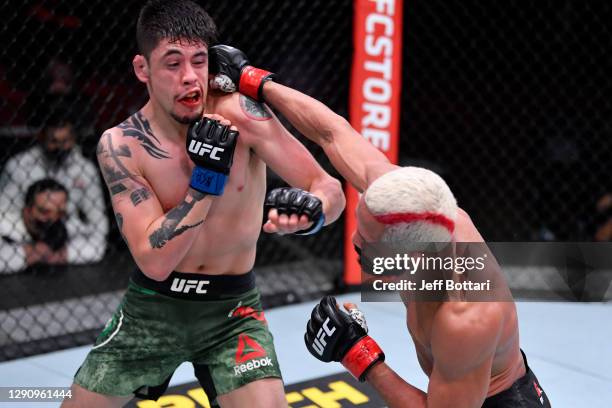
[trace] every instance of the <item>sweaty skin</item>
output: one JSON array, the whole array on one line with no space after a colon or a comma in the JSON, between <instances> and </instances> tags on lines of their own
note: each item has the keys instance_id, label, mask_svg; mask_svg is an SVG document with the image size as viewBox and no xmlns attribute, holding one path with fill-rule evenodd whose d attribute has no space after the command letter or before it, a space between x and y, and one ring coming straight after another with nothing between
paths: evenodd
<instances>
[{"instance_id":1,"label":"sweaty skin","mask_svg":"<svg viewBox=\"0 0 612 408\"><path fill-rule=\"evenodd\" d=\"M480 407L485 398L509 388L513 382L525 374L525 366L520 352L518 326L515 304L510 302L414 302L406 298L407 324L422 369L429 378L429 385L426 393L411 385L400 377L385 363L380 363L370 370L366 378L391 407ZM279 110L301 133L322 147L334 167L359 191L363 192L379 177L399 167L389 162L385 156L352 128L348 122L321 103L299 92L268 80L263 91L266 102ZM357 209L357 230L353 241L358 247L364 242L375 242L385 229L369 212L362 198ZM459 209L454 236L454 242L485 242L466 212ZM347 303L347 310L355 306Z\"/></svg>"},{"instance_id":2,"label":"sweaty skin","mask_svg":"<svg viewBox=\"0 0 612 408\"><path fill-rule=\"evenodd\" d=\"M123 236L141 270L152 279L163 280L173 271L208 274L243 274L253 268L257 243L261 228L266 185L266 164L292 186L309 191L321 199L327 224L335 221L343 210L344 198L339 182L326 174L303 146L289 134L267 107L239 94L207 93L208 71L207 46L200 44L161 41L147 61L142 55L134 58L134 67L137 77L148 86L151 98L144 107L121 124L105 132L98 143L98 160L110 192L114 211ZM185 137L189 121L200 117L203 113L236 127L240 132L229 179L223 195L218 197L206 196L188 187L193 165L186 152ZM305 216L300 219L272 214L273 222L269 232L290 233L309 227L310 223ZM187 98L194 92L197 98Z\"/></svg>"}]
</instances>

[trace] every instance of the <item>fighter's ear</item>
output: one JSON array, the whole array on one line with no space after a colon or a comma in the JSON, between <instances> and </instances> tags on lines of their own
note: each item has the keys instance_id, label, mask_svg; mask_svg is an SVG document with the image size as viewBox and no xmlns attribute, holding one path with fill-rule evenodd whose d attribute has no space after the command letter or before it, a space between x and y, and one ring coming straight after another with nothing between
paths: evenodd
<instances>
[{"instance_id":1,"label":"fighter's ear","mask_svg":"<svg viewBox=\"0 0 612 408\"><path fill-rule=\"evenodd\" d=\"M139 81L146 83L149 81L149 65L147 59L142 55L136 55L134 58L132 63L135 74Z\"/></svg>"}]
</instances>

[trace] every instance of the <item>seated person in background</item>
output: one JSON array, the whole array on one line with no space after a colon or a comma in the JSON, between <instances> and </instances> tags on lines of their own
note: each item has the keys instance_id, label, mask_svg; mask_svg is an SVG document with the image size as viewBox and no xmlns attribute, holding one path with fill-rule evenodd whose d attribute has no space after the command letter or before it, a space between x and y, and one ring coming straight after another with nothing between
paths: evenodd
<instances>
[{"instance_id":1,"label":"seated person in background","mask_svg":"<svg viewBox=\"0 0 612 408\"><path fill-rule=\"evenodd\" d=\"M10 230L2 231L2 242L0 248L0 273L6 273L16 272L34 264L66 264L69 238L65 223L68 194L66 188L55 180L46 178L33 183L27 190L21 219L14 224Z\"/></svg>"},{"instance_id":2,"label":"seated person in background","mask_svg":"<svg viewBox=\"0 0 612 408\"><path fill-rule=\"evenodd\" d=\"M74 245L70 245L66 254L68 263L79 264L99 261L105 253L108 228L104 196L97 168L91 161L85 158L76 143L76 137L73 123L66 110L59 109L49 119L41 130L39 138L40 143L14 156L8 160L0 176L0 235L7 235L21 219L21 206L24 200L25 189L37 180L45 178L52 178L65 186L69 193L68 197L66 225L69 237Z\"/></svg>"}]
</instances>

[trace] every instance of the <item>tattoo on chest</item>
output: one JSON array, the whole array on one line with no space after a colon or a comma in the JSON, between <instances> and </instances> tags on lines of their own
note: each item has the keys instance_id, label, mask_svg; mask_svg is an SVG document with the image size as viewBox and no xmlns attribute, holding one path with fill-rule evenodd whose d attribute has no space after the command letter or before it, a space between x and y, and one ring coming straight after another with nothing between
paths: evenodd
<instances>
[{"instance_id":1,"label":"tattoo on chest","mask_svg":"<svg viewBox=\"0 0 612 408\"><path fill-rule=\"evenodd\" d=\"M260 103L244 95L240 95L239 99L241 108L246 115L250 118L255 120L262 121L271 120L272 116L267 107L262 103Z\"/></svg>"},{"instance_id":2,"label":"tattoo on chest","mask_svg":"<svg viewBox=\"0 0 612 408\"><path fill-rule=\"evenodd\" d=\"M196 227L202 224L203 220L191 225L187 224L179 227L179 225L189 213L195 204L197 202L203 199L207 195L200 193L191 193L188 198L168 212L160 227L149 236L149 240L152 248L161 248L166 245L166 243L189 229Z\"/></svg>"},{"instance_id":3,"label":"tattoo on chest","mask_svg":"<svg viewBox=\"0 0 612 408\"><path fill-rule=\"evenodd\" d=\"M165 159L170 158L169 152L161 148L161 143L158 138L154 135L148 120L143 116L141 112L137 112L118 126L123 132L123 136L136 138L150 156L156 159Z\"/></svg>"}]
</instances>

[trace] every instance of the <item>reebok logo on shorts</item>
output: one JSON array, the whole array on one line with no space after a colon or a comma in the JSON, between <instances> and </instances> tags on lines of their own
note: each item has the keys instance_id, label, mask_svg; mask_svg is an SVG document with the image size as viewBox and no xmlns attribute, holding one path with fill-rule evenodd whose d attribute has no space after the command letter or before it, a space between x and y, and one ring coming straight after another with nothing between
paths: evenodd
<instances>
[{"instance_id":1,"label":"reebok logo on shorts","mask_svg":"<svg viewBox=\"0 0 612 408\"><path fill-rule=\"evenodd\" d=\"M265 351L262 346L245 334L240 334L238 340L238 345L235 356L236 366L234 366L235 377L254 369L258 369L261 367L272 366L272 362L271 358L267 356Z\"/></svg>"},{"instance_id":2,"label":"reebok logo on shorts","mask_svg":"<svg viewBox=\"0 0 612 408\"><path fill-rule=\"evenodd\" d=\"M244 363L245 361L264 356L266 356L266 353L262 346L245 334L240 334L238 340L238 346L236 351L235 358L236 363ZM244 352L248 346L252 350Z\"/></svg>"}]
</instances>

